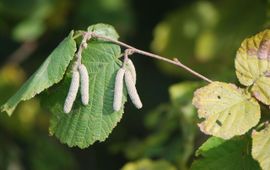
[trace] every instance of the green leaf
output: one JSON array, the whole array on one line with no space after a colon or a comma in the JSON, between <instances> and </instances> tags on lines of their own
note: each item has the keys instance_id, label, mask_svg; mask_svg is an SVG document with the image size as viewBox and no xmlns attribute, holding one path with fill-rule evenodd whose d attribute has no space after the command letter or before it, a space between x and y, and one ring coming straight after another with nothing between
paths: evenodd
<instances>
[{"instance_id":1,"label":"green leaf","mask_svg":"<svg viewBox=\"0 0 270 170\"><path fill-rule=\"evenodd\" d=\"M259 132L254 130L252 134L252 155L254 159L258 161L260 165L263 170L269 170L270 168L270 127L268 124L263 130L259 131Z\"/></svg>"},{"instance_id":2,"label":"green leaf","mask_svg":"<svg viewBox=\"0 0 270 170\"><path fill-rule=\"evenodd\" d=\"M97 141L104 141L108 136L116 125L120 120L123 114L123 109L118 112L114 112L113 107L113 96L116 73L120 67L121 62L118 58L121 52L119 46L111 43L93 40L88 44L88 48L84 50L82 55L84 64L88 70L90 86L89 87L90 99L88 106L83 106L80 99L80 95L78 95L71 112L68 114L63 113L63 106L71 80L71 70L69 70L63 81L55 88L50 90L48 98L45 103L53 114L50 123L50 133L60 139L61 143L66 143L69 147L76 146L81 148L85 148ZM125 93L123 104L125 101L126 95Z\"/></svg>"},{"instance_id":3,"label":"green leaf","mask_svg":"<svg viewBox=\"0 0 270 170\"><path fill-rule=\"evenodd\" d=\"M28 100L32 98L46 89L59 82L63 78L65 71L73 57L76 50L76 43L73 38L73 32L71 32L68 37L63 40L55 49L49 56L41 66L23 85L17 92L17 93L10 98L1 108L1 111L6 111L10 116L18 104L22 101Z\"/></svg>"},{"instance_id":4,"label":"green leaf","mask_svg":"<svg viewBox=\"0 0 270 170\"><path fill-rule=\"evenodd\" d=\"M251 140L247 137L244 136L240 138L236 138L229 140L224 140L220 138L214 137L209 138L201 147L197 150L196 155L201 157L200 159L196 160L192 163L191 170L221 170L219 169L228 170L259 170L260 168L257 162L252 159L250 152L250 146Z\"/></svg>"},{"instance_id":5,"label":"green leaf","mask_svg":"<svg viewBox=\"0 0 270 170\"><path fill-rule=\"evenodd\" d=\"M266 30L259 33L243 41L237 53L235 61L236 74L238 79L239 79L240 83L246 86L252 86L251 90L256 98L265 104L270 105L270 48L270 30Z\"/></svg>"},{"instance_id":6,"label":"green leaf","mask_svg":"<svg viewBox=\"0 0 270 170\"><path fill-rule=\"evenodd\" d=\"M116 41L119 37L118 33L116 31L111 25L99 23L100 24L97 24L89 26L87 30L92 32L96 32L94 33L102 35L115 39Z\"/></svg>"},{"instance_id":7,"label":"green leaf","mask_svg":"<svg viewBox=\"0 0 270 170\"><path fill-rule=\"evenodd\" d=\"M149 159L144 159L134 162L127 163L121 170L176 170L176 168L167 161L165 160L159 160L153 161Z\"/></svg>"},{"instance_id":8,"label":"green leaf","mask_svg":"<svg viewBox=\"0 0 270 170\"><path fill-rule=\"evenodd\" d=\"M245 133L259 122L260 118L260 107L256 100L248 93L247 93L242 89L238 88L234 85L220 82L214 82L202 88L201 88L196 91L193 99L193 103L198 110L198 116L203 119L201 123L199 123L200 130L206 134L212 135L226 139L231 138L236 135L241 135Z\"/></svg>"}]
</instances>

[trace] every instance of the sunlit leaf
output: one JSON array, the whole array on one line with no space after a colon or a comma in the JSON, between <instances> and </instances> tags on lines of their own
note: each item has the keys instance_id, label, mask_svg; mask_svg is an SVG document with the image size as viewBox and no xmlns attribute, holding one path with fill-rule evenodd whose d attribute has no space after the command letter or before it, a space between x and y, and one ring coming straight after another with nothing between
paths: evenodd
<instances>
[{"instance_id":1,"label":"sunlit leaf","mask_svg":"<svg viewBox=\"0 0 270 170\"><path fill-rule=\"evenodd\" d=\"M191 170L217 170L221 169L228 170L260 170L258 163L252 159L250 152L250 139L244 136L244 137L227 140L224 140L220 138L214 137L209 138L196 152L196 156L200 158L192 163Z\"/></svg>"},{"instance_id":2,"label":"sunlit leaf","mask_svg":"<svg viewBox=\"0 0 270 170\"><path fill-rule=\"evenodd\" d=\"M158 160L154 161L147 159L144 159L134 162L127 163L121 170L176 170L176 168L167 161L165 160Z\"/></svg>"},{"instance_id":3,"label":"sunlit leaf","mask_svg":"<svg viewBox=\"0 0 270 170\"><path fill-rule=\"evenodd\" d=\"M254 159L258 161L260 165L263 170L269 170L270 168L270 127L268 124L264 129L260 131L256 131L254 130L252 134L252 155Z\"/></svg>"},{"instance_id":4,"label":"sunlit leaf","mask_svg":"<svg viewBox=\"0 0 270 170\"><path fill-rule=\"evenodd\" d=\"M24 101L32 98L36 95L40 93L44 90L57 83L62 79L67 68L74 55L76 48L76 44L73 38L73 32L71 32L68 37L63 40L55 49L49 56L46 60L40 67L24 84L18 91L15 95L10 98L1 108L2 111L6 111L10 116L18 104L22 101Z\"/></svg>"},{"instance_id":5,"label":"sunlit leaf","mask_svg":"<svg viewBox=\"0 0 270 170\"><path fill-rule=\"evenodd\" d=\"M251 90L256 98L265 104L270 105L270 30L266 30L259 33L243 41L239 49L235 60L236 74L239 80L243 85L248 86L252 86Z\"/></svg>"},{"instance_id":6,"label":"sunlit leaf","mask_svg":"<svg viewBox=\"0 0 270 170\"><path fill-rule=\"evenodd\" d=\"M247 93L242 89L238 88L234 85L220 82L214 82L201 88L196 91L193 100L193 104L197 107L198 111L198 115L202 120L202 122L198 124L202 132L206 134L212 135L226 139L228 139L236 135L241 135L245 133L259 122L260 118L260 107L256 100Z\"/></svg>"}]
</instances>

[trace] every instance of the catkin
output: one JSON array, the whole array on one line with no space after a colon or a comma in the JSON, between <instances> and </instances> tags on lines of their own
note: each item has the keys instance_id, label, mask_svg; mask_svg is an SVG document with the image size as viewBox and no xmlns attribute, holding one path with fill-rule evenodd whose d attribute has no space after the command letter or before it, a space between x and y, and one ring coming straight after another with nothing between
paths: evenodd
<instances>
[{"instance_id":1,"label":"catkin","mask_svg":"<svg viewBox=\"0 0 270 170\"><path fill-rule=\"evenodd\" d=\"M136 84L136 71L135 67L133 63L130 59L127 59L127 67L128 69L131 73L134 83Z\"/></svg>"},{"instance_id":2,"label":"catkin","mask_svg":"<svg viewBox=\"0 0 270 170\"><path fill-rule=\"evenodd\" d=\"M78 69L79 69L80 77L80 84L81 84L80 88L81 96L81 100L84 105L88 105L89 101L89 78L87 68L86 69L85 65L81 64Z\"/></svg>"},{"instance_id":3,"label":"catkin","mask_svg":"<svg viewBox=\"0 0 270 170\"><path fill-rule=\"evenodd\" d=\"M65 113L69 113L71 111L72 107L77 95L79 87L79 82L80 76L78 71L74 71L72 75L72 78L70 86L67 97L66 97L63 110L64 110Z\"/></svg>"},{"instance_id":4,"label":"catkin","mask_svg":"<svg viewBox=\"0 0 270 170\"><path fill-rule=\"evenodd\" d=\"M127 89L129 95L131 100L135 106L135 107L139 109L142 108L142 103L138 94L135 86L135 82L133 80L131 72L128 70L126 70L125 73L125 82Z\"/></svg>"},{"instance_id":5,"label":"catkin","mask_svg":"<svg viewBox=\"0 0 270 170\"><path fill-rule=\"evenodd\" d=\"M115 82L114 96L113 107L114 111L119 111L121 107L122 103L123 89L123 81L125 70L126 69L120 68L117 73L116 75Z\"/></svg>"}]
</instances>

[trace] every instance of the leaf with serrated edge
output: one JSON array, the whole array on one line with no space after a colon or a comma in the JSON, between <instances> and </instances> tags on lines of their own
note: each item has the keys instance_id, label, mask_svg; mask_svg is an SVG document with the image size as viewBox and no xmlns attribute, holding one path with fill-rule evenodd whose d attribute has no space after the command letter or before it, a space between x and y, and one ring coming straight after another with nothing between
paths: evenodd
<instances>
[{"instance_id":1,"label":"leaf with serrated edge","mask_svg":"<svg viewBox=\"0 0 270 170\"><path fill-rule=\"evenodd\" d=\"M121 119L123 112L123 106L120 111L116 112L113 109L113 105L114 85L116 72L120 67L121 62L118 58L121 52L119 46L111 43L93 40L89 42L87 49L84 50L82 56L83 61L82 62L88 70L89 78L89 104L86 106L82 106L79 93L70 113L66 115L63 111L63 105L71 79L71 75L70 70L64 79L59 85L58 87L49 90L49 96L50 100L45 100L46 104L53 114L50 124L50 133L60 139L61 143L65 143L71 146L77 146L81 148L85 148L97 141L103 141L106 139L113 129ZM126 99L126 91L123 97L123 105Z\"/></svg>"},{"instance_id":2,"label":"leaf with serrated edge","mask_svg":"<svg viewBox=\"0 0 270 170\"><path fill-rule=\"evenodd\" d=\"M260 118L260 107L256 100L247 93L245 93L243 89L238 88L234 85L220 82L213 82L206 86L201 88L196 91L193 99L193 103L198 110L198 116L203 119L201 123L199 123L200 130L206 134L212 135L226 139L231 138L236 135L241 135L245 133L259 122Z\"/></svg>"},{"instance_id":3,"label":"leaf with serrated edge","mask_svg":"<svg viewBox=\"0 0 270 170\"><path fill-rule=\"evenodd\" d=\"M240 48L238 49L235 61L236 74L238 79L239 79L240 83L246 86L252 86L251 90L254 96L259 100L265 104L270 105L270 48L270 30L268 29L253 36L243 41Z\"/></svg>"},{"instance_id":4,"label":"leaf with serrated edge","mask_svg":"<svg viewBox=\"0 0 270 170\"><path fill-rule=\"evenodd\" d=\"M57 83L62 79L67 68L70 62L74 56L76 49L76 43L73 38L73 30L66 39L64 39L55 49L49 56L41 66L23 85L17 92L17 93L10 98L1 108L1 111L6 111L10 115L12 114L18 104L22 101L28 100L32 98L46 89Z\"/></svg>"},{"instance_id":5,"label":"leaf with serrated edge","mask_svg":"<svg viewBox=\"0 0 270 170\"><path fill-rule=\"evenodd\" d=\"M260 165L263 170L269 170L270 168L270 127L268 124L264 129L258 132L255 130L253 131L252 136L252 155L254 159L258 161Z\"/></svg>"},{"instance_id":6,"label":"leaf with serrated edge","mask_svg":"<svg viewBox=\"0 0 270 170\"><path fill-rule=\"evenodd\" d=\"M194 161L191 166L191 170L217 170L221 169L228 170L241 170L239 169L248 170L260 170L259 164L254 160L252 158L250 154L250 139L244 135L243 137L230 139L231 140L224 140L220 138L214 137L209 138L196 152L196 156L201 158Z\"/></svg>"},{"instance_id":7,"label":"leaf with serrated edge","mask_svg":"<svg viewBox=\"0 0 270 170\"><path fill-rule=\"evenodd\" d=\"M260 170L258 163L252 159L250 152L250 138L246 136L242 136L244 137L239 137L228 140L224 140L220 138L214 137L209 138L196 152L196 156L201 158L196 160L192 163L191 170L247 170Z\"/></svg>"}]
</instances>

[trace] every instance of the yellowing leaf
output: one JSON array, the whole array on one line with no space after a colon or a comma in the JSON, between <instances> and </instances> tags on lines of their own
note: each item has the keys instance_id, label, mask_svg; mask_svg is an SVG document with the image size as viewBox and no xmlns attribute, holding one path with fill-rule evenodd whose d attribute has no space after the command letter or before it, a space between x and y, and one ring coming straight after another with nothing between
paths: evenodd
<instances>
[{"instance_id":1,"label":"yellowing leaf","mask_svg":"<svg viewBox=\"0 0 270 170\"><path fill-rule=\"evenodd\" d=\"M253 131L252 136L252 154L253 158L257 160L263 170L269 170L270 168L270 127L268 124L267 127L264 129L258 132L257 131Z\"/></svg>"},{"instance_id":2,"label":"yellowing leaf","mask_svg":"<svg viewBox=\"0 0 270 170\"><path fill-rule=\"evenodd\" d=\"M214 82L202 88L201 88L196 91L193 99L193 103L198 110L198 116L204 120L198 124L202 132L206 134L212 135L226 139L231 138L236 135L241 135L245 133L259 122L260 118L260 107L256 100L248 94L244 92L244 90L236 87L236 85L219 82Z\"/></svg>"},{"instance_id":3,"label":"yellowing leaf","mask_svg":"<svg viewBox=\"0 0 270 170\"><path fill-rule=\"evenodd\" d=\"M235 61L236 74L241 84L248 86L252 86L251 90L254 96L259 100L265 104L270 105L270 67L269 63L270 59L270 30L266 30L259 33L243 41L237 53Z\"/></svg>"}]
</instances>

